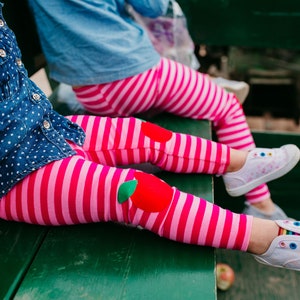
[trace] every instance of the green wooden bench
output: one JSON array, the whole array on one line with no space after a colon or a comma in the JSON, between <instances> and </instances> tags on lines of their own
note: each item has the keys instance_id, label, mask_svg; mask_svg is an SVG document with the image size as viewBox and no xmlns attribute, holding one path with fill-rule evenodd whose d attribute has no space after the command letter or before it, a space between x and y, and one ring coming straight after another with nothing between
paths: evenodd
<instances>
[{"instance_id":1,"label":"green wooden bench","mask_svg":"<svg viewBox=\"0 0 300 300\"><path fill-rule=\"evenodd\" d=\"M157 237L150 232L110 223L104 223L62 227L44 227L12 222L0 221L0 299L7 299L143 299L216 299L215 276L215 254L214 249L181 244ZM178 0L186 14L191 35L196 44L232 46L300 48L300 40L296 29L300 22L299 14L300 4L294 0L279 1L263 0L255 0L246 2L235 0L213 0L209 1L191 0ZM4 16L11 28L15 31L23 56L23 60L30 74L45 66L45 62L40 47L34 24L25 0L1 0L5 3ZM170 183L187 192L202 196L213 202L213 182L211 176L190 174L184 175L161 173L160 176ZM190 120L167 115L162 115L152 120L170 129L211 138L210 122ZM266 138L263 134L257 137L265 144ZM280 142L275 136L276 143ZM290 138L284 135L285 140Z\"/></svg>"},{"instance_id":2,"label":"green wooden bench","mask_svg":"<svg viewBox=\"0 0 300 300\"><path fill-rule=\"evenodd\" d=\"M150 232L111 223L104 223L59 227L44 227L12 222L8 222L1 220L0 225L0 298L7 299L120 299L193 299L216 299L215 270L215 254L213 249L177 243L157 236ZM23 54L23 61L30 75L45 65L34 25L25 0L5 1L3 13L6 20L16 34L18 42ZM203 196L213 202L213 182L211 176L191 174L183 175L160 172L160 177L184 191ZM211 130L209 121L198 121L162 114L151 121L173 130L211 138ZM55 92L50 98L57 110L64 114L69 114L65 107L55 102Z\"/></svg>"},{"instance_id":3,"label":"green wooden bench","mask_svg":"<svg viewBox=\"0 0 300 300\"><path fill-rule=\"evenodd\" d=\"M300 27L300 5L299 1L293 0L287 0L283 1L277 0L254 0L250 1L230 0L212 0L208 1L192 0L178 0L187 17L188 24L192 38L196 44L202 44L218 46L240 46L247 47L300 49L300 42L299 35L296 29Z\"/></svg>"}]
</instances>

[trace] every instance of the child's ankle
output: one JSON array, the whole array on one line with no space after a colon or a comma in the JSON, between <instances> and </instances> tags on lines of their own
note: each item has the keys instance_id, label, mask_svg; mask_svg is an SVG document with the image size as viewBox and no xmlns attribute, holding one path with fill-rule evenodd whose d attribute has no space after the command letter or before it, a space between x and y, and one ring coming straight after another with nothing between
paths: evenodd
<instances>
[{"instance_id":1,"label":"child's ankle","mask_svg":"<svg viewBox=\"0 0 300 300\"><path fill-rule=\"evenodd\" d=\"M251 205L263 212L268 214L269 212L270 214L274 212L275 208L274 202L270 199L272 198L267 198L259 202L253 203L251 203Z\"/></svg>"},{"instance_id":2,"label":"child's ankle","mask_svg":"<svg viewBox=\"0 0 300 300\"><path fill-rule=\"evenodd\" d=\"M247 152L243 151L236 150L234 149L230 149L230 163L226 171L227 172L235 172L240 170L244 165L246 161L247 157Z\"/></svg>"},{"instance_id":3,"label":"child's ankle","mask_svg":"<svg viewBox=\"0 0 300 300\"><path fill-rule=\"evenodd\" d=\"M278 236L278 234L279 226L273 221L254 218L253 221L252 230L248 247L247 251L253 254L259 255L264 253L265 252L266 252L274 238Z\"/></svg>"}]
</instances>

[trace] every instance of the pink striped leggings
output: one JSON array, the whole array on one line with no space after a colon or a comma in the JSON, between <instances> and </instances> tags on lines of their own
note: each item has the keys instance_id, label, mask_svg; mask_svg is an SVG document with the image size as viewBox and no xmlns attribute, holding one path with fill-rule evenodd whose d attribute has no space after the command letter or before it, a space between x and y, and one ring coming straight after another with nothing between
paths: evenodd
<instances>
[{"instance_id":1,"label":"pink striped leggings","mask_svg":"<svg viewBox=\"0 0 300 300\"><path fill-rule=\"evenodd\" d=\"M234 94L229 93L215 84L204 74L198 72L174 61L162 58L157 66L141 74L128 78L110 83L73 88L79 101L87 110L96 115L109 116L130 116L149 111L164 111L185 117L196 119L206 119L211 121L219 142L228 145L229 147L241 150L249 150L255 147L254 141L247 123L242 107ZM246 200L253 203L258 202L270 197L268 186L264 184L246 194Z\"/></svg>"},{"instance_id":2,"label":"pink striped leggings","mask_svg":"<svg viewBox=\"0 0 300 300\"><path fill-rule=\"evenodd\" d=\"M229 148L224 145L193 136L171 132L156 125L133 118L112 118L92 116L70 116L71 120L79 124L86 131L86 139L83 147L71 144L77 154L71 157L53 162L32 173L19 183L5 196L0 201L0 218L43 225L59 225L106 221L112 221L137 225L152 231L161 236L174 240L187 243L247 251L252 223L252 217L237 214L221 208L201 198L180 191L152 175L129 168L120 168L116 167L131 164L149 162L165 170L176 172L216 173L223 174L229 163Z\"/></svg>"}]
</instances>

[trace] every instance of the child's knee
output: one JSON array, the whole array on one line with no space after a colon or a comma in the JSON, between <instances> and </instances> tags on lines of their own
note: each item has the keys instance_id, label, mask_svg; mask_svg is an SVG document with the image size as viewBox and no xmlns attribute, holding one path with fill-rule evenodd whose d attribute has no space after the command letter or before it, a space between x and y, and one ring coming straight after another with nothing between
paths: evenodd
<instances>
[{"instance_id":1,"label":"child's knee","mask_svg":"<svg viewBox=\"0 0 300 300\"><path fill-rule=\"evenodd\" d=\"M172 200L173 196L173 190L171 186L154 175L136 171L134 174L134 179L123 183L120 187L118 193L118 202L122 203L128 200L129 198L136 207L143 210L147 212L159 212L167 208L170 204Z\"/></svg>"}]
</instances>

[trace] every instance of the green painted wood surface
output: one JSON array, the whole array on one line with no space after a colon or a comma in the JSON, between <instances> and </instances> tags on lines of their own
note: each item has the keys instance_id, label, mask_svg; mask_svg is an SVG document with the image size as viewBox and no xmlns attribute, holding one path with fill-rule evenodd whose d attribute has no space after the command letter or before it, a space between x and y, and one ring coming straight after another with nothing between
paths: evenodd
<instances>
[{"instance_id":1,"label":"green painted wood surface","mask_svg":"<svg viewBox=\"0 0 300 300\"><path fill-rule=\"evenodd\" d=\"M208 248L179 244L156 236L150 232L133 228L128 228L119 225L106 223L58 228L53 228L46 239L14 299L135 299L198 299L203 295L207 299L215 299L215 289L212 269L214 262L213 251Z\"/></svg>"},{"instance_id":2,"label":"green painted wood surface","mask_svg":"<svg viewBox=\"0 0 300 300\"><path fill-rule=\"evenodd\" d=\"M45 236L47 231L47 227L36 226L25 224L0 220L0 299L11 299L12 296L22 280L34 257Z\"/></svg>"},{"instance_id":3,"label":"green painted wood surface","mask_svg":"<svg viewBox=\"0 0 300 300\"><path fill-rule=\"evenodd\" d=\"M144 299L216 299L215 276L214 272L215 262L215 253L213 248L182 244L159 237L149 231L133 228L111 223L93 224L51 228L22 283L14 299L82 299ZM159 176L171 184L176 186L182 190L213 200L212 190L213 186L212 177L208 175L186 174L174 174L162 171ZM161 115L152 120L157 123L162 124L167 128L182 132L189 131L210 138L210 122L185 119L167 115Z\"/></svg>"},{"instance_id":4,"label":"green painted wood surface","mask_svg":"<svg viewBox=\"0 0 300 300\"><path fill-rule=\"evenodd\" d=\"M300 49L300 41L297 28L300 28L300 2L296 0L254 0L250 1L230 0L212 0L208 1L198 0L178 0L187 17L190 32L195 43L199 44L218 45L230 45L255 47L288 48Z\"/></svg>"}]
</instances>

